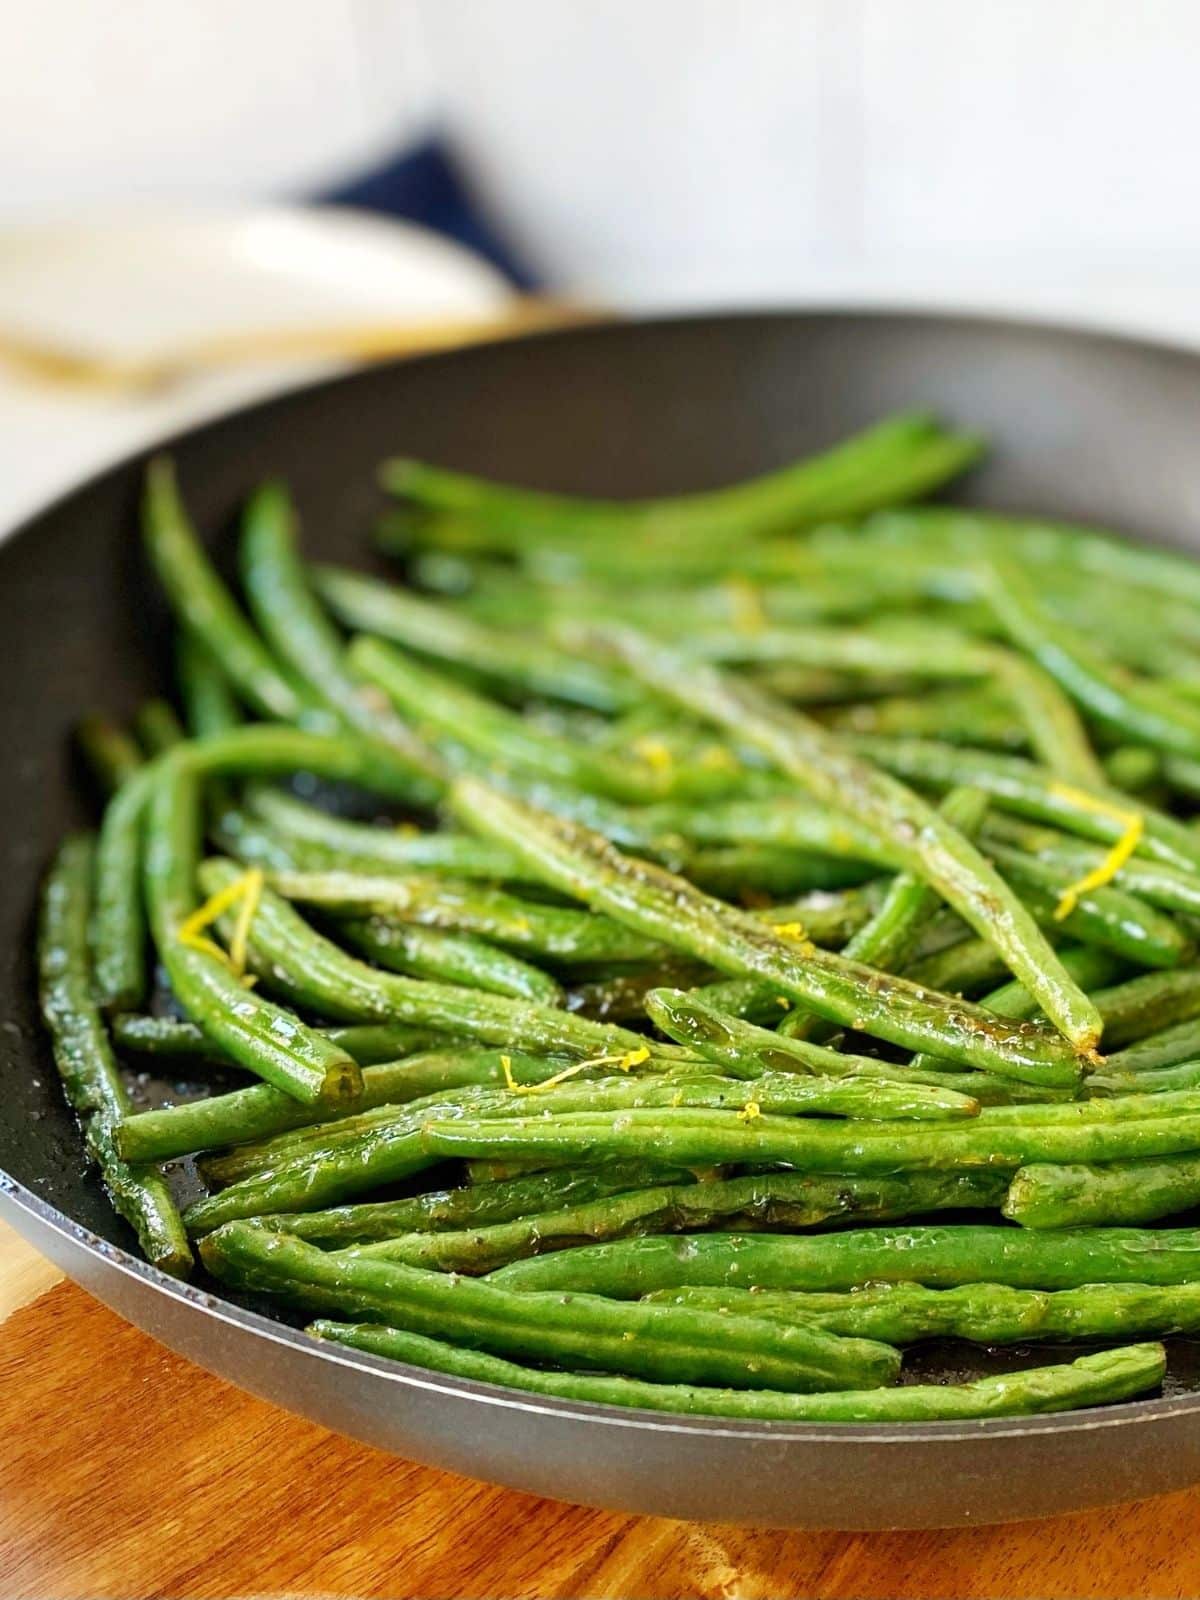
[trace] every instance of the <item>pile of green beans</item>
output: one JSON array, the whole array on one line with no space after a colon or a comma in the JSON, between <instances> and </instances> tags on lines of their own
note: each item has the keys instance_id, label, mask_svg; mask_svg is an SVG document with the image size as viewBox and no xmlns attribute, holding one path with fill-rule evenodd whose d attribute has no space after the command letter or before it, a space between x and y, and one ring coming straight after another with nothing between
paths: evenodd
<instances>
[{"instance_id":1,"label":"pile of green beans","mask_svg":"<svg viewBox=\"0 0 1200 1600\"><path fill-rule=\"evenodd\" d=\"M399 565L395 580L306 561L297 510L282 483L252 489L226 583L165 459L150 465L141 512L146 555L176 622L175 688L120 718L83 707L76 738L100 810L94 834L68 838L48 870L39 926L39 984L53 1058L100 1180L149 1261L315 1314L314 1336L444 1373L572 1400L765 1421L872 1422L1020 1415L1105 1404L1155 1390L1165 1365L1160 1339L1200 1328L1200 998L1200 567L1101 532L921 502L977 460L981 442L924 414L901 415L765 476L716 491L621 503L539 492L405 459L384 464L378 544ZM974 1382L900 1383L905 1348L932 1337L984 1344L1129 1340L1125 1346ZM151 1070L175 1085L138 1110L131 1074Z\"/></svg>"}]
</instances>

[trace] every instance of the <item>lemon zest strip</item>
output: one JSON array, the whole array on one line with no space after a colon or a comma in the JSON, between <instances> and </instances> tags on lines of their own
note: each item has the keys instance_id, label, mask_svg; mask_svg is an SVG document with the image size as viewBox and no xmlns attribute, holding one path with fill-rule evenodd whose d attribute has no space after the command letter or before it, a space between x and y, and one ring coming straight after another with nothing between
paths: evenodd
<instances>
[{"instance_id":1,"label":"lemon zest strip","mask_svg":"<svg viewBox=\"0 0 1200 1600\"><path fill-rule=\"evenodd\" d=\"M179 942L189 948L203 952L218 960L244 981L248 936L264 888L264 875L261 868L253 867L213 895L181 922L177 932ZM228 952L203 931L236 905L241 907Z\"/></svg>"},{"instance_id":2,"label":"lemon zest strip","mask_svg":"<svg viewBox=\"0 0 1200 1600\"><path fill-rule=\"evenodd\" d=\"M746 577L734 574L726 580L725 587L730 597L733 626L737 632L750 635L760 633L765 630L768 621L759 590Z\"/></svg>"},{"instance_id":3,"label":"lemon zest strip","mask_svg":"<svg viewBox=\"0 0 1200 1600\"><path fill-rule=\"evenodd\" d=\"M507 1089L514 1093L523 1094L543 1092L556 1086L591 1068L606 1065L614 1065L626 1072L650 1058L650 1050L645 1046L622 1053L604 1055L577 1062L548 1078L532 1084L519 1084L512 1073L511 1056L501 1055L501 1063Z\"/></svg>"},{"instance_id":4,"label":"lemon zest strip","mask_svg":"<svg viewBox=\"0 0 1200 1600\"><path fill-rule=\"evenodd\" d=\"M1054 911L1055 920L1061 921L1074 910L1081 895L1108 884L1133 855L1144 834L1144 815L1140 812L1127 810L1097 799L1085 792L1059 782L1054 782L1049 786L1052 793L1093 813L1111 818L1122 825L1123 831L1098 865L1063 890Z\"/></svg>"}]
</instances>

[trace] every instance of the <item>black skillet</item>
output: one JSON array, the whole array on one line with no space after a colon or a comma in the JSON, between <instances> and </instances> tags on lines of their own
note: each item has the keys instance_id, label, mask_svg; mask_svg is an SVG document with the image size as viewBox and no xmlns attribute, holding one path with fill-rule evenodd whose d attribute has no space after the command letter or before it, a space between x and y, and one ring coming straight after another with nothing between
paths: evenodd
<instances>
[{"instance_id":1,"label":"black skillet","mask_svg":"<svg viewBox=\"0 0 1200 1600\"><path fill-rule=\"evenodd\" d=\"M0 1213L83 1286L157 1338L226 1378L333 1428L412 1458L559 1498L686 1518L804 1527L938 1526L1044 1515L1166 1491L1200 1479L1200 1365L1177 1343L1165 1397L1044 1419L901 1427L759 1425L674 1418L543 1400L337 1351L203 1286L181 1287L140 1262L89 1173L36 1022L31 959L32 912L39 872L62 831L87 817L68 752L71 723L89 706L127 711L164 680L165 619L141 567L134 515L141 461L117 467L42 514L0 549L0 635L4 653L0 735L5 774L0 803ZM971 501L1094 520L1146 537L1200 546L1200 356L1137 342L1021 324L940 317L853 313L722 317L576 331L372 370L243 412L180 438L171 447L201 530L221 549L238 499L266 473L289 478L304 514L306 548L315 555L364 562L376 462L396 450L547 487L622 496L716 485L778 464L898 409L930 408L993 439L994 454L963 491ZM994 1356L949 1347L923 1355L924 1366L950 1377L1046 1357L1045 1351Z\"/></svg>"}]
</instances>

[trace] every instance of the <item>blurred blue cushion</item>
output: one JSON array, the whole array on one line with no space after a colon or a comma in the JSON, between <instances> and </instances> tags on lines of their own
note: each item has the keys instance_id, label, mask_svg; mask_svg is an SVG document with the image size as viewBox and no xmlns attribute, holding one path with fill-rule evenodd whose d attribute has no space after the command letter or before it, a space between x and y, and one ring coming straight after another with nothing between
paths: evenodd
<instances>
[{"instance_id":1,"label":"blurred blue cushion","mask_svg":"<svg viewBox=\"0 0 1200 1600\"><path fill-rule=\"evenodd\" d=\"M537 276L497 232L472 197L444 143L432 137L348 183L316 197L321 202L351 206L413 221L459 242L489 260L519 289L528 290L539 286Z\"/></svg>"}]
</instances>

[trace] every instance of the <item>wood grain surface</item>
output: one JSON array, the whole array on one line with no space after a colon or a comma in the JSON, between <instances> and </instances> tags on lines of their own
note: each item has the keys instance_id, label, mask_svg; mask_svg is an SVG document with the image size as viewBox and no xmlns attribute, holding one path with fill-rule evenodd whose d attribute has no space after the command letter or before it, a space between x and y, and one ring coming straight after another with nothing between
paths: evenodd
<instances>
[{"instance_id":1,"label":"wood grain surface","mask_svg":"<svg viewBox=\"0 0 1200 1600\"><path fill-rule=\"evenodd\" d=\"M1097 1600L1180 1600L1200 1594L1200 1489L1150 1502L1040 1523L954 1531L887 1534L793 1534L678 1523L571 1507L466 1480L382 1455L253 1399L172 1354L66 1283L5 1229L0 1234L0 1305L15 1306L0 1326L0 1597L4 1600L229 1600L232 1596L360 1597L364 1600L669 1600L706 1596L716 1600L877 1600L1049 1600L1090 1596Z\"/></svg>"}]
</instances>

